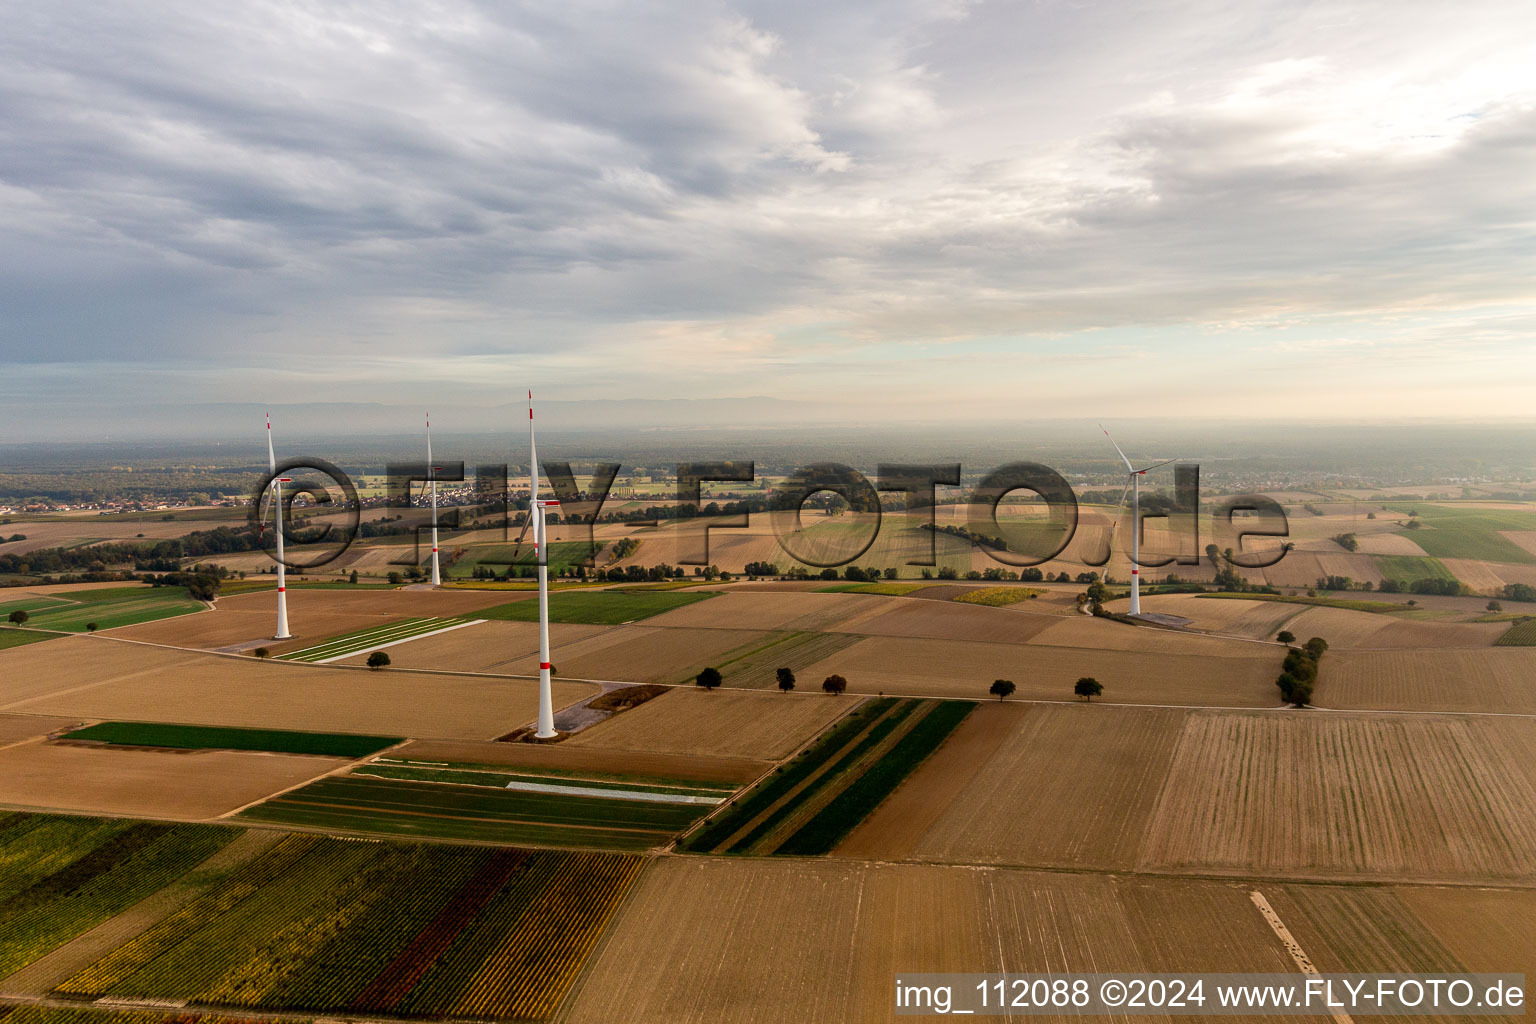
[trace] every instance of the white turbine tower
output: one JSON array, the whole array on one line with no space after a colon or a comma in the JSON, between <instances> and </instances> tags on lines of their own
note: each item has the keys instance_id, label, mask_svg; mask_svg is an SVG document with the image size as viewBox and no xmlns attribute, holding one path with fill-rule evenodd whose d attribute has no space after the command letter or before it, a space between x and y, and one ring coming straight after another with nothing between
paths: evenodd
<instances>
[{"instance_id":1,"label":"white turbine tower","mask_svg":"<svg viewBox=\"0 0 1536 1024\"><path fill-rule=\"evenodd\" d=\"M539 704L537 725L535 736L540 739L548 739L557 736L553 718L549 633L548 600L548 547L546 541L545 508L558 506L558 500L541 501L538 497L538 465L534 435L532 396L529 390L530 453L530 490L529 517L533 530L535 559L537 563L539 626Z\"/></svg>"},{"instance_id":2,"label":"white turbine tower","mask_svg":"<svg viewBox=\"0 0 1536 1024\"><path fill-rule=\"evenodd\" d=\"M1140 477L1152 470L1178 460L1170 459L1139 469L1135 468L1104 427L1100 426L1125 464L1128 474L1126 489L1133 491L1133 529L1130 603L1129 614L1135 616L1141 613L1139 597L1139 545L1141 533L1141 522L1139 512L1139 489ZM1112 554L1114 534L1124 505L1125 493L1123 489L1121 500L1111 527L1109 549Z\"/></svg>"},{"instance_id":3,"label":"white turbine tower","mask_svg":"<svg viewBox=\"0 0 1536 1024\"><path fill-rule=\"evenodd\" d=\"M426 421L427 435L427 456L431 496L432 519L431 550L431 585L436 587L441 585L439 562L439 552L436 479L437 468L432 462L432 452L430 434L430 415L428 412Z\"/></svg>"},{"instance_id":4,"label":"white turbine tower","mask_svg":"<svg viewBox=\"0 0 1536 1024\"><path fill-rule=\"evenodd\" d=\"M276 528L276 551L278 582L277 629L273 639L284 640L291 638L289 628L286 601L286 568L284 560L284 528L282 490L281 484L291 478L278 478L273 481L275 488L274 497ZM269 451L269 473L275 473L276 467L270 413L267 413L267 436Z\"/></svg>"}]
</instances>

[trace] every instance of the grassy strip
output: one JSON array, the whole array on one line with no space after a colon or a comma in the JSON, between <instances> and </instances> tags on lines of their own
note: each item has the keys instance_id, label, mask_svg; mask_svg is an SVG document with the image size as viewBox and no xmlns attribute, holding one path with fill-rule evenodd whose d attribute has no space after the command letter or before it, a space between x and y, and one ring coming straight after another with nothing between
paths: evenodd
<instances>
[{"instance_id":1,"label":"grassy strip","mask_svg":"<svg viewBox=\"0 0 1536 1024\"><path fill-rule=\"evenodd\" d=\"M160 747L180 749L222 749L322 755L344 757L362 757L401 742L401 738L363 735L335 734L139 722L105 722L68 732L64 738L102 742L118 745Z\"/></svg>"},{"instance_id":2,"label":"grassy strip","mask_svg":"<svg viewBox=\"0 0 1536 1024\"><path fill-rule=\"evenodd\" d=\"M782 855L819 855L830 851L904 781L907 776L939 746L977 705L973 702L947 701L925 717L883 757L780 846L774 853Z\"/></svg>"},{"instance_id":3,"label":"grassy strip","mask_svg":"<svg viewBox=\"0 0 1536 1024\"><path fill-rule=\"evenodd\" d=\"M987 587L969 591L951 599L957 602L999 607L1009 605L1038 597L1046 591L1038 589L1023 587Z\"/></svg>"},{"instance_id":4,"label":"grassy strip","mask_svg":"<svg viewBox=\"0 0 1536 1024\"><path fill-rule=\"evenodd\" d=\"M626 788L651 785L667 789L695 788L716 793L729 793L741 788L735 783L642 774L580 770L541 765L537 767L465 762L434 762L397 756L381 756L368 763L394 765L402 767L443 768L462 771L513 774L536 779L559 779L575 782L608 782L622 785Z\"/></svg>"},{"instance_id":5,"label":"grassy strip","mask_svg":"<svg viewBox=\"0 0 1536 1024\"><path fill-rule=\"evenodd\" d=\"M619 591L590 591L574 590L552 593L548 599L550 620L556 622L615 625L648 618L713 596L713 592L623 590ZM475 618L510 621L538 621L537 600L521 600L475 612Z\"/></svg>"},{"instance_id":6,"label":"grassy strip","mask_svg":"<svg viewBox=\"0 0 1536 1024\"><path fill-rule=\"evenodd\" d=\"M1523 647L1536 646L1536 618L1525 618L1512 626L1495 641L1495 646L1514 646Z\"/></svg>"},{"instance_id":7,"label":"grassy strip","mask_svg":"<svg viewBox=\"0 0 1536 1024\"><path fill-rule=\"evenodd\" d=\"M466 617L435 618L435 617L405 619L385 625L341 635L311 647L280 655L281 660L312 662L358 654L383 646L474 621Z\"/></svg>"},{"instance_id":8,"label":"grassy strip","mask_svg":"<svg viewBox=\"0 0 1536 1024\"><path fill-rule=\"evenodd\" d=\"M923 702L916 700L904 700L887 715L874 725L864 737L843 753L834 764L791 799L780 806L755 826L733 846L732 850L748 851L770 836L788 819L794 815L802 804L829 785L834 785L921 706Z\"/></svg>"},{"instance_id":9,"label":"grassy strip","mask_svg":"<svg viewBox=\"0 0 1536 1024\"><path fill-rule=\"evenodd\" d=\"M858 732L865 728L871 719L883 714L897 703L896 698L878 698L867 702L840 720L825 732L803 753L761 782L740 799L724 808L707 826L684 841L682 848L693 852L710 853L743 826L786 794L828 760Z\"/></svg>"}]
</instances>

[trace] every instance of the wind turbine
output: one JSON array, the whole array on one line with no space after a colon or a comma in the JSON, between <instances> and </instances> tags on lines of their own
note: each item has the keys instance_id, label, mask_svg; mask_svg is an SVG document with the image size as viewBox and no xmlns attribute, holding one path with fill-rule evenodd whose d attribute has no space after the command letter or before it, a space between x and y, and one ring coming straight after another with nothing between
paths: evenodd
<instances>
[{"instance_id":1,"label":"wind turbine","mask_svg":"<svg viewBox=\"0 0 1536 1024\"><path fill-rule=\"evenodd\" d=\"M1139 489L1140 477L1153 469L1172 463L1178 459L1165 460L1140 469L1135 468L1104 427L1099 425L1125 464L1128 474L1126 489L1133 491L1133 531L1130 603L1129 614L1135 616L1141 614L1139 596L1139 544L1141 533L1141 522L1139 512ZM1109 538L1111 554L1113 550L1113 540L1125 499L1124 490L1112 525Z\"/></svg>"},{"instance_id":2,"label":"wind turbine","mask_svg":"<svg viewBox=\"0 0 1536 1024\"><path fill-rule=\"evenodd\" d=\"M427 457L431 496L432 520L431 577L431 585L436 587L441 585L439 562L439 550L437 508L437 496L435 475L438 469L432 462L432 453L430 435L430 413L426 417L427 440Z\"/></svg>"},{"instance_id":3,"label":"wind turbine","mask_svg":"<svg viewBox=\"0 0 1536 1024\"><path fill-rule=\"evenodd\" d=\"M286 602L286 566L284 560L284 531L282 489L282 483L289 482L292 478L278 478L273 481L275 486L276 550L278 585L277 629L273 640L285 640L292 637L289 629ZM270 413L267 413L267 436L269 452L269 473L275 473L276 467L272 436Z\"/></svg>"},{"instance_id":4,"label":"wind turbine","mask_svg":"<svg viewBox=\"0 0 1536 1024\"><path fill-rule=\"evenodd\" d=\"M549 739L557 735L553 720L548 608L548 549L545 525L545 509L559 506L558 500L541 501L538 497L538 465L534 432L532 394L529 390L530 459L530 487L529 520L532 524L535 559L537 563L539 627L539 703L536 738Z\"/></svg>"}]
</instances>

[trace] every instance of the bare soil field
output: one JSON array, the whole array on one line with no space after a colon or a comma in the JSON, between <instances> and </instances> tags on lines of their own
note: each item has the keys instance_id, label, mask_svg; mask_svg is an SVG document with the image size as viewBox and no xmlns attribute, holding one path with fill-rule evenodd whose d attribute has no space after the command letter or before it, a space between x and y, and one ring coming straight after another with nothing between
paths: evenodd
<instances>
[{"instance_id":1,"label":"bare soil field","mask_svg":"<svg viewBox=\"0 0 1536 1024\"><path fill-rule=\"evenodd\" d=\"M1419 887L1404 887L1394 890L1400 900L1458 961L1471 971L1525 973L1528 979L1536 974L1536 890L1458 889Z\"/></svg>"},{"instance_id":2,"label":"bare soil field","mask_svg":"<svg viewBox=\"0 0 1536 1024\"><path fill-rule=\"evenodd\" d=\"M1293 550L1277 563L1261 570L1265 580L1270 586L1285 587L1312 587L1319 577L1326 575L1318 555L1314 553L1301 550Z\"/></svg>"},{"instance_id":3,"label":"bare soil field","mask_svg":"<svg viewBox=\"0 0 1536 1024\"><path fill-rule=\"evenodd\" d=\"M1000 747L1016 732L1029 707L997 702L976 707L940 746L833 851L834 856L865 859L902 859L910 856L938 819L957 801L983 767L991 764Z\"/></svg>"},{"instance_id":4,"label":"bare soil field","mask_svg":"<svg viewBox=\"0 0 1536 1024\"><path fill-rule=\"evenodd\" d=\"M194 530L211 528L228 522L197 523L186 521L113 521L102 519L57 519L44 522L15 523L4 527L4 535L23 534L26 540L0 543L0 554L21 554L45 548L65 546L84 541L121 541L139 538L156 539L180 537Z\"/></svg>"},{"instance_id":5,"label":"bare soil field","mask_svg":"<svg viewBox=\"0 0 1536 1024\"><path fill-rule=\"evenodd\" d=\"M1362 652L1340 651L1326 654L1313 701L1321 707L1355 710L1473 711L1536 714L1536 649L1513 647L1475 649Z\"/></svg>"},{"instance_id":6,"label":"bare soil field","mask_svg":"<svg viewBox=\"0 0 1536 1024\"><path fill-rule=\"evenodd\" d=\"M764 631L709 628L665 629L644 625L629 625L607 630L552 650L552 662L563 677L642 682L676 683L689 680L703 668L720 660L721 656L749 645L765 642L771 635ZM510 671L525 672L537 669L536 657L511 666Z\"/></svg>"},{"instance_id":7,"label":"bare soil field","mask_svg":"<svg viewBox=\"0 0 1536 1024\"><path fill-rule=\"evenodd\" d=\"M582 1024L618 1020L680 1024L756 1024L763 1021L886 1021L893 1018L892 978L911 971L1145 971L1200 970L1292 972L1295 966L1239 885L1164 879L1119 881L1108 876L818 860L662 858L646 873L571 1006L568 1020Z\"/></svg>"},{"instance_id":8,"label":"bare soil field","mask_svg":"<svg viewBox=\"0 0 1536 1024\"><path fill-rule=\"evenodd\" d=\"M34 738L46 736L60 730L81 724L81 719L77 718L8 714L0 714L0 746L6 745Z\"/></svg>"},{"instance_id":9,"label":"bare soil field","mask_svg":"<svg viewBox=\"0 0 1536 1024\"><path fill-rule=\"evenodd\" d=\"M307 781L349 763L339 758L231 751L175 752L95 748L38 741L0 749L0 804L39 809L48 809L195 820L219 816L285 788Z\"/></svg>"},{"instance_id":10,"label":"bare soil field","mask_svg":"<svg viewBox=\"0 0 1536 1024\"><path fill-rule=\"evenodd\" d=\"M1271 639L1290 620L1306 610L1306 606L1270 601L1253 601L1237 599L1211 599L1192 594L1150 595L1142 598L1143 611L1180 616L1191 619L1189 628L1257 639ZM1123 610L1123 604L1112 604L1115 610Z\"/></svg>"},{"instance_id":11,"label":"bare soil field","mask_svg":"<svg viewBox=\"0 0 1536 1024\"><path fill-rule=\"evenodd\" d=\"M1404 534L1379 532L1377 533L1356 535L1359 553L1370 555L1396 555L1425 556L1426 552Z\"/></svg>"},{"instance_id":12,"label":"bare soil field","mask_svg":"<svg viewBox=\"0 0 1536 1024\"><path fill-rule=\"evenodd\" d=\"M1520 752L1482 720L1432 717L1391 719L1298 712L1240 714L1195 712L1189 716L1138 862L1141 868L1341 878L1362 877L1407 880L1470 880L1529 879L1536 870L1536 819L1530 812L1536 793L1513 762Z\"/></svg>"},{"instance_id":13,"label":"bare soil field","mask_svg":"<svg viewBox=\"0 0 1536 1024\"><path fill-rule=\"evenodd\" d=\"M832 672L846 676L850 692L985 699L991 682L998 677L1015 681L1019 699L1072 701L1072 686L1079 677L1094 676L1105 686L1104 700L1117 703L1203 705L1227 707L1271 707L1279 703L1274 684L1279 659L1178 655L1025 644L1000 644L918 638L870 637L796 672L806 685L815 686ZM1137 634L1158 635L1159 631L1120 627Z\"/></svg>"},{"instance_id":14,"label":"bare soil field","mask_svg":"<svg viewBox=\"0 0 1536 1024\"><path fill-rule=\"evenodd\" d=\"M732 690L710 692L681 687L575 735L568 743L572 746L770 760L782 759L802 746L842 714L856 706L857 699L831 697L824 694L788 694Z\"/></svg>"},{"instance_id":15,"label":"bare soil field","mask_svg":"<svg viewBox=\"0 0 1536 1024\"><path fill-rule=\"evenodd\" d=\"M1284 654L1279 648L1236 640L1148 626L1139 626L1083 615L1055 617L1052 626L1032 638L1031 645L1114 651L1130 651L1161 655L1273 660ZM1115 611L1128 608L1128 601L1111 604Z\"/></svg>"},{"instance_id":16,"label":"bare soil field","mask_svg":"<svg viewBox=\"0 0 1536 1024\"><path fill-rule=\"evenodd\" d=\"M1321 972L1452 972L1466 969L1404 902L1399 892L1389 888L1298 886L1263 886L1267 900L1315 965Z\"/></svg>"},{"instance_id":17,"label":"bare soil field","mask_svg":"<svg viewBox=\"0 0 1536 1024\"><path fill-rule=\"evenodd\" d=\"M1441 562L1458 580L1476 592L1487 594L1497 594L1506 583L1502 575L1496 570L1496 564L1469 559L1457 558L1442 558Z\"/></svg>"},{"instance_id":18,"label":"bare soil field","mask_svg":"<svg viewBox=\"0 0 1536 1024\"><path fill-rule=\"evenodd\" d=\"M920 859L974 863L1126 869L1134 866L1188 712L1177 709L1036 705L1017 718L1013 732L927 832L916 848Z\"/></svg>"},{"instance_id":19,"label":"bare soil field","mask_svg":"<svg viewBox=\"0 0 1536 1024\"><path fill-rule=\"evenodd\" d=\"M1022 643L1039 633L1062 622L1060 615L1016 613L1003 608L963 603L920 601L893 597L896 605L871 617L827 627L832 630L870 635L902 637L930 637L944 639L1007 643Z\"/></svg>"},{"instance_id":20,"label":"bare soil field","mask_svg":"<svg viewBox=\"0 0 1536 1024\"><path fill-rule=\"evenodd\" d=\"M531 722L537 713L537 684L530 680L500 680L393 670L379 672L214 655L120 642L101 636L78 636L0 652L0 710L88 718L361 733L429 738L492 739ZM554 689L555 706L564 707L598 691L595 685L557 682Z\"/></svg>"},{"instance_id":21,"label":"bare soil field","mask_svg":"<svg viewBox=\"0 0 1536 1024\"><path fill-rule=\"evenodd\" d=\"M1347 577L1358 583L1368 581L1374 585L1379 585L1385 578L1370 555L1337 551L1317 552L1318 564L1322 575Z\"/></svg>"},{"instance_id":22,"label":"bare soil field","mask_svg":"<svg viewBox=\"0 0 1536 1024\"><path fill-rule=\"evenodd\" d=\"M305 648L333 636L364 629L407 617L455 617L516 599L516 595L493 591L324 590L290 589L287 594L290 626L296 638L266 645L275 655ZM211 649L270 637L276 625L276 596L275 589L221 597L212 611L130 626L111 631L113 636L190 648Z\"/></svg>"},{"instance_id":23,"label":"bare soil field","mask_svg":"<svg viewBox=\"0 0 1536 1024\"><path fill-rule=\"evenodd\" d=\"M595 746L576 746L569 743L545 744L426 740L413 740L391 753L390 757L427 761L451 762L561 771L643 776L744 784L756 778L764 769L763 762L746 758L607 749Z\"/></svg>"},{"instance_id":24,"label":"bare soil field","mask_svg":"<svg viewBox=\"0 0 1536 1024\"><path fill-rule=\"evenodd\" d=\"M1430 620L1417 620L1348 609L1319 606L1307 608L1285 626L1301 640L1318 635L1327 640L1331 649L1351 649L1376 650L1400 648L1422 648L1489 647L1508 627L1508 623L1445 622Z\"/></svg>"},{"instance_id":25,"label":"bare soil field","mask_svg":"<svg viewBox=\"0 0 1536 1024\"><path fill-rule=\"evenodd\" d=\"M720 597L683 606L647 620L647 625L670 628L722 628L764 630L782 630L816 628L801 624L805 622L833 621L882 604L882 599L868 595L768 592L758 590L726 591Z\"/></svg>"},{"instance_id":26,"label":"bare soil field","mask_svg":"<svg viewBox=\"0 0 1536 1024\"><path fill-rule=\"evenodd\" d=\"M530 674L537 671L538 627L536 622L489 620L479 624L415 640L388 649L393 668L510 674ZM582 624L550 623L552 657L563 647L606 631L613 627ZM363 666L370 652L364 652L336 664Z\"/></svg>"},{"instance_id":27,"label":"bare soil field","mask_svg":"<svg viewBox=\"0 0 1536 1024\"><path fill-rule=\"evenodd\" d=\"M1499 531L1505 538L1531 554L1536 555L1536 531Z\"/></svg>"}]
</instances>

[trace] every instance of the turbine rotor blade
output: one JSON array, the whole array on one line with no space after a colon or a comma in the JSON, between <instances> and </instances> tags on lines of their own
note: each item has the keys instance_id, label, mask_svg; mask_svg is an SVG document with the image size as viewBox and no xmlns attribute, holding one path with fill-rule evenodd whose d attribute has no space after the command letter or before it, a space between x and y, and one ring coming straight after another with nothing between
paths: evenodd
<instances>
[{"instance_id":1,"label":"turbine rotor blade","mask_svg":"<svg viewBox=\"0 0 1536 1024\"><path fill-rule=\"evenodd\" d=\"M1132 470L1132 472L1141 473L1145 473L1157 468L1179 461L1177 458L1162 461L1148 466L1138 470Z\"/></svg>"},{"instance_id":2,"label":"turbine rotor blade","mask_svg":"<svg viewBox=\"0 0 1536 1024\"><path fill-rule=\"evenodd\" d=\"M1100 422L1099 427L1105 434L1112 444L1126 466L1127 470L1131 472L1136 472L1128 459L1109 433Z\"/></svg>"}]
</instances>

